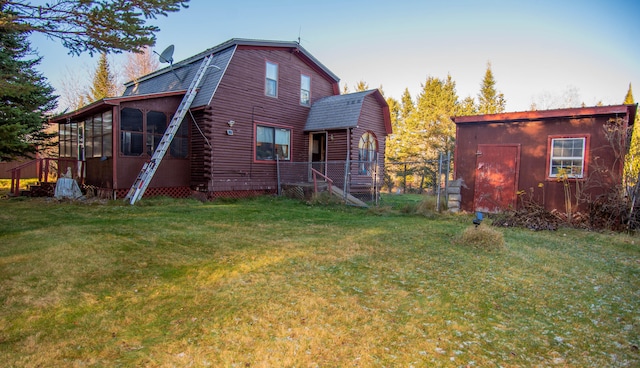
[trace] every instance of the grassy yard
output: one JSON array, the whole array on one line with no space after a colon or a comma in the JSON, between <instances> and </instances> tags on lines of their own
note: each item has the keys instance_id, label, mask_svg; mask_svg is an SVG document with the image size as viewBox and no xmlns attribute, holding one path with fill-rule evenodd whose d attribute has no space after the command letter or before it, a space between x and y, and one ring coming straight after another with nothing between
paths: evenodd
<instances>
[{"instance_id":1,"label":"grassy yard","mask_svg":"<svg viewBox=\"0 0 640 368\"><path fill-rule=\"evenodd\" d=\"M203 203L189 200L150 199L131 206L118 201L105 204L57 202L53 200L13 198L0 200L0 362L9 367L188 367L499 367L640 367L640 240L627 235L593 233L569 229L554 232L502 229L506 247L496 251L487 251L454 242L471 223L471 217L458 215L424 216L408 214L420 197L384 197L383 209L369 210L331 205L322 206L268 197L244 201Z\"/></svg>"}]
</instances>

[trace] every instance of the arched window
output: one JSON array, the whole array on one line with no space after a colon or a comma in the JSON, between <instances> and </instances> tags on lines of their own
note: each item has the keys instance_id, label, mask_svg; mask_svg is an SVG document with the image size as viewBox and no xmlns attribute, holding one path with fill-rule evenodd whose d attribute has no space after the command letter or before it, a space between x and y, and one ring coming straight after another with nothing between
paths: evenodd
<instances>
[{"instance_id":1,"label":"arched window","mask_svg":"<svg viewBox=\"0 0 640 368\"><path fill-rule=\"evenodd\" d=\"M374 134L370 132L365 132L361 137L359 143L358 150L359 172L361 174L371 175L377 159L377 154L378 146L376 138Z\"/></svg>"}]
</instances>

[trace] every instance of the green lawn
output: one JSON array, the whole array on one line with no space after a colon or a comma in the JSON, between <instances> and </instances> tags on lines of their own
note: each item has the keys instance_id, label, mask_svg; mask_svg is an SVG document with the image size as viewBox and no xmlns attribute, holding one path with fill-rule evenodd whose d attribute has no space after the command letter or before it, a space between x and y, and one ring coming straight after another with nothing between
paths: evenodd
<instances>
[{"instance_id":1,"label":"green lawn","mask_svg":"<svg viewBox=\"0 0 640 368\"><path fill-rule=\"evenodd\" d=\"M628 235L595 233L569 229L554 232L502 229L506 248L491 252L454 242L471 224L472 216L454 215L424 216L407 214L422 200L420 196L389 196L382 199L383 208L370 210L334 205L311 205L296 201L267 197L250 200L201 203L193 200L146 199L133 206L122 203L74 203L43 199L0 199L0 362L9 367L208 367L523 367L640 367L640 253L637 238Z\"/></svg>"}]
</instances>

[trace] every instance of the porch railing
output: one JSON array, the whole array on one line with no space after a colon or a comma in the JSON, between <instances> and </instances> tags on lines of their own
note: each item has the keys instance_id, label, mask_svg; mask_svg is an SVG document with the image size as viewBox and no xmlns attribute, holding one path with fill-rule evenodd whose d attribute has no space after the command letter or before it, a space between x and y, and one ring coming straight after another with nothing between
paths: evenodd
<instances>
[{"instance_id":1,"label":"porch railing","mask_svg":"<svg viewBox=\"0 0 640 368\"><path fill-rule=\"evenodd\" d=\"M313 168L311 168L312 175L313 177L314 188L314 192L317 196L318 192L318 186L317 181L318 183L317 177L324 179L328 186L328 192L332 194L332 188L333 180L317 170Z\"/></svg>"},{"instance_id":2,"label":"porch railing","mask_svg":"<svg viewBox=\"0 0 640 368\"><path fill-rule=\"evenodd\" d=\"M36 159L11 169L11 182L10 193L15 196L20 195L20 188L21 172L22 170L35 165L36 167L37 179L39 183L49 183L52 178L55 180L59 177L64 174L67 169L71 169L72 177L78 179L79 185L85 184L84 183L85 162L70 158L38 158Z\"/></svg>"}]
</instances>

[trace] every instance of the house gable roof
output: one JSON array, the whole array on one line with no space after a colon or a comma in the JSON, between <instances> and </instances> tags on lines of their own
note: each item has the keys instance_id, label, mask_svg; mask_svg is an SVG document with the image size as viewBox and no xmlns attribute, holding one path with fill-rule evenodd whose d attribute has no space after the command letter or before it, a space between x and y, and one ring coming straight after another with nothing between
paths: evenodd
<instances>
[{"instance_id":1,"label":"house gable roof","mask_svg":"<svg viewBox=\"0 0 640 368\"><path fill-rule=\"evenodd\" d=\"M303 61L332 81L337 85L339 78L296 42L241 39L234 38L230 40L177 63L144 76L137 80L126 82L124 96L131 96L188 89L203 59L209 55L214 55L212 63L204 77L199 90L191 106L195 108L201 107L210 103L235 52L239 48L255 48L286 49L300 57Z\"/></svg>"},{"instance_id":2,"label":"house gable roof","mask_svg":"<svg viewBox=\"0 0 640 368\"><path fill-rule=\"evenodd\" d=\"M320 131L345 129L357 127L365 98L371 94L384 110L385 129L388 135L391 133L391 128L388 105L379 90L375 89L359 92L325 97L313 103L308 116L304 131Z\"/></svg>"},{"instance_id":3,"label":"house gable roof","mask_svg":"<svg viewBox=\"0 0 640 368\"><path fill-rule=\"evenodd\" d=\"M522 112L509 112L505 113L454 117L451 119L457 124L493 123L521 121L542 120L561 118L573 118L603 115L629 114L628 124L633 125L635 118L637 107L636 103L631 105L598 106L590 107L570 108L550 110L524 111Z\"/></svg>"}]
</instances>

